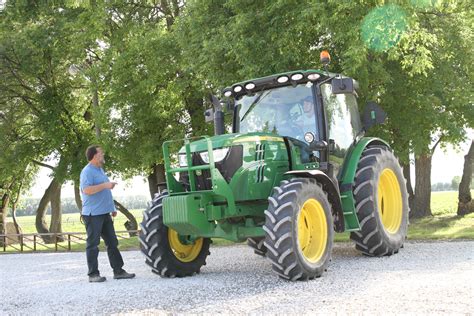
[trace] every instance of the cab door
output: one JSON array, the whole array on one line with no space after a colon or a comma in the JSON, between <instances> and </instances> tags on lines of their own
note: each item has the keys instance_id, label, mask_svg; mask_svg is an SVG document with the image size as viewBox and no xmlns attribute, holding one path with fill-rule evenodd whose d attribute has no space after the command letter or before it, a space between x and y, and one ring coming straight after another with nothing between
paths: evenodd
<instances>
[{"instance_id":1,"label":"cab door","mask_svg":"<svg viewBox=\"0 0 474 316\"><path fill-rule=\"evenodd\" d=\"M332 149L329 153L329 163L333 165L334 171L334 175L338 176L347 153L350 147L354 142L357 136L362 130L356 97L353 93L341 94L333 94L331 84L321 84L321 91L322 99L325 110L327 129L328 134L327 137L329 143L333 143Z\"/></svg>"}]
</instances>

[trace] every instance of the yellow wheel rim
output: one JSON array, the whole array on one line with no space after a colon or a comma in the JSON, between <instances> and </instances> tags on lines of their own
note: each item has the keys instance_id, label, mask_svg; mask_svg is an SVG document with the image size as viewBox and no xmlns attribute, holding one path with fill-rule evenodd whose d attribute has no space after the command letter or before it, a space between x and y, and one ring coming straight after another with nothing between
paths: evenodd
<instances>
[{"instance_id":1,"label":"yellow wheel rim","mask_svg":"<svg viewBox=\"0 0 474 316\"><path fill-rule=\"evenodd\" d=\"M203 238L198 238L200 239L195 240L193 244L184 244L180 241L178 233L170 228L168 230L168 236L170 247L172 251L177 259L183 262L191 262L197 258L202 248L203 242Z\"/></svg>"},{"instance_id":2,"label":"yellow wheel rim","mask_svg":"<svg viewBox=\"0 0 474 316\"><path fill-rule=\"evenodd\" d=\"M324 210L320 202L314 199L308 199L301 208L298 220L298 237L299 247L301 252L307 261L314 263L318 262L322 257L326 249L328 232L327 226L327 222Z\"/></svg>"},{"instance_id":3,"label":"yellow wheel rim","mask_svg":"<svg viewBox=\"0 0 474 316\"><path fill-rule=\"evenodd\" d=\"M378 211L385 230L392 234L396 233L399 229L401 225L403 209L402 198L399 182L394 172L390 169L387 168L383 170L379 179L378 188Z\"/></svg>"}]
</instances>

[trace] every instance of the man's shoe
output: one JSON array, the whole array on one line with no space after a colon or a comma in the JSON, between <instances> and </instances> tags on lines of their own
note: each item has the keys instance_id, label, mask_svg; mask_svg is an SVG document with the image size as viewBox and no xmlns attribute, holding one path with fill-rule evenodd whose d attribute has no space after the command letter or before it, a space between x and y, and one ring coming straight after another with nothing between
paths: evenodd
<instances>
[{"instance_id":1,"label":"man's shoe","mask_svg":"<svg viewBox=\"0 0 474 316\"><path fill-rule=\"evenodd\" d=\"M122 271L118 273L114 273L114 279L130 279L135 277L135 274L133 273L128 273L124 270L122 270Z\"/></svg>"},{"instance_id":2,"label":"man's shoe","mask_svg":"<svg viewBox=\"0 0 474 316\"><path fill-rule=\"evenodd\" d=\"M106 278L99 275L95 275L93 276L89 276L89 282L102 282L106 281Z\"/></svg>"}]
</instances>

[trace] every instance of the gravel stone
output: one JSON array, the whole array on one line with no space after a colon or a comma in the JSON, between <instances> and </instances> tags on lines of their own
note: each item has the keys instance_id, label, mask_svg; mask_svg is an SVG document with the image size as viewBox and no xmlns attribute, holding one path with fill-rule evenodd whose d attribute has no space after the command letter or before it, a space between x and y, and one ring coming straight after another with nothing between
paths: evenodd
<instances>
[{"instance_id":1,"label":"gravel stone","mask_svg":"<svg viewBox=\"0 0 474 316\"><path fill-rule=\"evenodd\" d=\"M101 314L248 314L252 315L269 314L385 314L474 314L474 241L461 242L407 243L400 253L391 257L375 258L363 256L348 243L336 243L333 252L332 261L327 272L320 278L306 282L290 282L279 279L272 271L268 260L253 254L253 250L243 245L224 247L211 247L211 254L200 274L193 277L168 279L153 274L144 262L144 257L137 251L122 252L126 270L137 274L137 278L130 280L112 280L113 275L105 252L99 254L99 266L102 275L108 277L105 283L88 283L85 253L60 253L10 254L0 255L0 315L19 314L23 315L64 314L80 315Z\"/></svg>"}]
</instances>

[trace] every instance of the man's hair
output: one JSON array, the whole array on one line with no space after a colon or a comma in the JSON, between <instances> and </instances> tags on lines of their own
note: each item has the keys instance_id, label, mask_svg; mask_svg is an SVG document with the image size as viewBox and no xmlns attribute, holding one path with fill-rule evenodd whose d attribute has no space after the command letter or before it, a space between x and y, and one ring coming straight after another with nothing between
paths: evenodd
<instances>
[{"instance_id":1,"label":"man's hair","mask_svg":"<svg viewBox=\"0 0 474 316\"><path fill-rule=\"evenodd\" d=\"M98 148L102 148L98 145L90 145L86 150L86 157L88 161L91 161L97 152L98 152Z\"/></svg>"}]
</instances>

